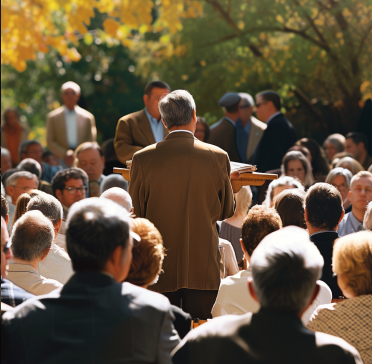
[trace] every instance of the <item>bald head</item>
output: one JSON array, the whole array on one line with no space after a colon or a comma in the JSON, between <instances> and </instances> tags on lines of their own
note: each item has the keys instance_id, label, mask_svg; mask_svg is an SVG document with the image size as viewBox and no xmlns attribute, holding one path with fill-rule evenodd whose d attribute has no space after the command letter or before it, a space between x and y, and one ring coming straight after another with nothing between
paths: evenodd
<instances>
[{"instance_id":1,"label":"bald head","mask_svg":"<svg viewBox=\"0 0 372 364\"><path fill-rule=\"evenodd\" d=\"M128 192L127 192L121 188L115 187L114 187L105 191L100 197L100 198L104 198L112 201L118 204L124 208L129 212L133 211L132 210L132 200Z\"/></svg>"},{"instance_id":2,"label":"bald head","mask_svg":"<svg viewBox=\"0 0 372 364\"><path fill-rule=\"evenodd\" d=\"M48 252L54 238L54 228L52 222L39 211L28 211L18 219L14 225L12 231L12 249L14 257L29 262L34 262L37 260L41 260Z\"/></svg>"}]
</instances>

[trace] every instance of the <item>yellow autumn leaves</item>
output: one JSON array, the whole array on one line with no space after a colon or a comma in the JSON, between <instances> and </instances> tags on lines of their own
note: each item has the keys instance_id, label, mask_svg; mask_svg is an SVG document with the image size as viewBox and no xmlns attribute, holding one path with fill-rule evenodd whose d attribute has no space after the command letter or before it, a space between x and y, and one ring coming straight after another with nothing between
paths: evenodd
<instances>
[{"instance_id":1,"label":"yellow autumn leaves","mask_svg":"<svg viewBox=\"0 0 372 364\"><path fill-rule=\"evenodd\" d=\"M173 34L182 29L182 18L194 18L202 14L202 7L198 0L157 0L154 5L152 0L19 0L2 0L1 5L1 64L10 64L19 71L23 71L26 67L26 60L35 60L39 52L46 53L52 48L57 50L68 61L78 61L81 57L75 47L78 43L78 35L87 33L87 27L95 16L94 10L107 15L102 25L102 29L108 36L120 40L124 46L133 46L133 30L138 31L142 34L148 31L168 31ZM155 5L158 15L156 20L153 24L152 12Z\"/></svg>"}]
</instances>

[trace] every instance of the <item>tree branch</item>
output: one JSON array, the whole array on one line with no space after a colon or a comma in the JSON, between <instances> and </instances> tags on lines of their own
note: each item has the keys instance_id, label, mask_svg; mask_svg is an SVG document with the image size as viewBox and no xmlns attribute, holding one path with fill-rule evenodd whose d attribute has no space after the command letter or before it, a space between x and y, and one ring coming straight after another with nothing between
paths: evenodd
<instances>
[{"instance_id":1,"label":"tree branch","mask_svg":"<svg viewBox=\"0 0 372 364\"><path fill-rule=\"evenodd\" d=\"M233 20L230 16L229 13L225 11L220 3L216 0L205 0L205 1L221 14L222 18L235 30L238 35L242 32L240 30L237 26Z\"/></svg>"},{"instance_id":2,"label":"tree branch","mask_svg":"<svg viewBox=\"0 0 372 364\"><path fill-rule=\"evenodd\" d=\"M354 58L356 60L358 59L362 51L364 45L369 33L371 33L372 35L372 24L370 24L370 25L367 29L367 30L363 35L361 40L357 51Z\"/></svg>"}]
</instances>

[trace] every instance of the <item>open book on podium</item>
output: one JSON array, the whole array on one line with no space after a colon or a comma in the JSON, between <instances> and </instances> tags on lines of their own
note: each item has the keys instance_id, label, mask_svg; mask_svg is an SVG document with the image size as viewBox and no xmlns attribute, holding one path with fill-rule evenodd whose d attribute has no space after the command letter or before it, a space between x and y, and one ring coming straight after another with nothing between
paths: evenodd
<instances>
[{"instance_id":1,"label":"open book on podium","mask_svg":"<svg viewBox=\"0 0 372 364\"><path fill-rule=\"evenodd\" d=\"M273 180L278 179L278 175L274 174L270 174L254 172L257 170L256 166L251 165L242 163L230 162L231 168L231 174L236 173L238 177L232 179L231 180L232 187L234 193L237 193L243 186L248 185L259 186L263 185L266 180ZM127 168L113 168L114 173L122 174L123 178L127 181L130 181L130 167L132 162L131 160L126 162ZM240 175L238 176L237 171Z\"/></svg>"}]
</instances>

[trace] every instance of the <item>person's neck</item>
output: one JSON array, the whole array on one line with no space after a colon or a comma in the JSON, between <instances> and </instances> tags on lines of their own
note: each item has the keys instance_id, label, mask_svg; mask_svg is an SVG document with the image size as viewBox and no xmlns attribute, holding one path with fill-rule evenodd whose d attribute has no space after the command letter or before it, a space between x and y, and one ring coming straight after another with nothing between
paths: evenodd
<instances>
[{"instance_id":1,"label":"person's neck","mask_svg":"<svg viewBox=\"0 0 372 364\"><path fill-rule=\"evenodd\" d=\"M225 117L226 117L230 119L235 123L238 118L239 118L239 114L237 113L232 113L227 112L225 113Z\"/></svg>"},{"instance_id":2,"label":"person's neck","mask_svg":"<svg viewBox=\"0 0 372 364\"><path fill-rule=\"evenodd\" d=\"M147 108L146 107L147 112L154 118L159 121L160 121L160 113L159 115L155 115Z\"/></svg>"},{"instance_id":3,"label":"person's neck","mask_svg":"<svg viewBox=\"0 0 372 364\"><path fill-rule=\"evenodd\" d=\"M273 116L274 115L280 111L278 110L274 110L267 118L265 121L266 122L270 120L271 120L271 119Z\"/></svg>"},{"instance_id":4,"label":"person's neck","mask_svg":"<svg viewBox=\"0 0 372 364\"><path fill-rule=\"evenodd\" d=\"M315 233L317 232L324 231L333 231L337 232L338 226L338 224L334 229L328 230L330 229L323 229L311 226L310 224L307 224L307 228L309 235L310 236Z\"/></svg>"},{"instance_id":5,"label":"person's neck","mask_svg":"<svg viewBox=\"0 0 372 364\"><path fill-rule=\"evenodd\" d=\"M365 210L357 210L355 206L352 206L352 212L355 217L360 223L363 222L365 213Z\"/></svg>"},{"instance_id":6,"label":"person's neck","mask_svg":"<svg viewBox=\"0 0 372 364\"><path fill-rule=\"evenodd\" d=\"M75 109L75 105L66 105L65 103L65 107L70 111L73 111Z\"/></svg>"},{"instance_id":7,"label":"person's neck","mask_svg":"<svg viewBox=\"0 0 372 364\"><path fill-rule=\"evenodd\" d=\"M238 212L236 212L233 216L225 220L226 222L227 223L235 227L240 228L241 228L243 221L246 216L246 214Z\"/></svg>"},{"instance_id":8,"label":"person's neck","mask_svg":"<svg viewBox=\"0 0 372 364\"><path fill-rule=\"evenodd\" d=\"M15 263L26 264L32 266L36 271L38 268L38 264L39 260L38 259L30 262L31 261L25 261L21 259L17 258L13 257L15 258L13 258Z\"/></svg>"},{"instance_id":9,"label":"person's neck","mask_svg":"<svg viewBox=\"0 0 372 364\"><path fill-rule=\"evenodd\" d=\"M179 126L174 126L168 129L169 133L170 132L178 130L182 131L183 130L192 132L194 135L195 129L195 124L189 123L191 124Z\"/></svg>"}]
</instances>

